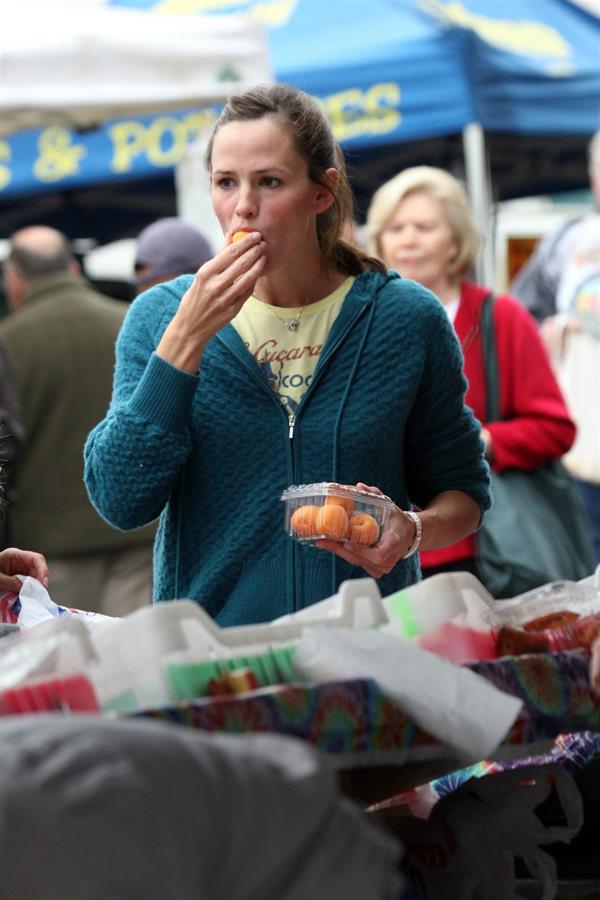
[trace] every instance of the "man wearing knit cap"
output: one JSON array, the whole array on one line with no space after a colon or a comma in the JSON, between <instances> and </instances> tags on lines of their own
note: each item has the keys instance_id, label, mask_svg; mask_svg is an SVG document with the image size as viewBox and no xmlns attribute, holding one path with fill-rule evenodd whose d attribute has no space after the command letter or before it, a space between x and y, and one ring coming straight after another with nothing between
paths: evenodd
<instances>
[{"instance_id":1,"label":"man wearing knit cap","mask_svg":"<svg viewBox=\"0 0 600 900\"><path fill-rule=\"evenodd\" d=\"M177 217L166 217L158 220L145 228L139 235L134 265L136 290L138 294L158 283L164 282L183 274L193 274L207 261L212 257L214 252L208 241L200 231L190 224Z\"/></svg>"}]
</instances>

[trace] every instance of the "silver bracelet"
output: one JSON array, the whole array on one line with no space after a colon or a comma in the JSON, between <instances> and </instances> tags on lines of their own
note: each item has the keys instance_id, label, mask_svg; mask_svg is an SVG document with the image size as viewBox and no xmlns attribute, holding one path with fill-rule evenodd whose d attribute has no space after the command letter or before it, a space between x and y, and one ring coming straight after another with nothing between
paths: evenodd
<instances>
[{"instance_id":1,"label":"silver bracelet","mask_svg":"<svg viewBox=\"0 0 600 900\"><path fill-rule=\"evenodd\" d=\"M418 551L422 538L422 522L420 516L412 510L402 510L402 512L414 522L416 530L414 541L401 559L407 559Z\"/></svg>"}]
</instances>

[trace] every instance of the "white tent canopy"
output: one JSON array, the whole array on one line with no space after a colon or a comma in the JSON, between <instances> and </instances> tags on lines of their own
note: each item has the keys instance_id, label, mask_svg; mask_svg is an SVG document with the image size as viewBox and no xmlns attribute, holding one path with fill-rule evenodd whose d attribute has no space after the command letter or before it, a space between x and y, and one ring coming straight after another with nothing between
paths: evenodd
<instances>
[{"instance_id":1,"label":"white tent canopy","mask_svg":"<svg viewBox=\"0 0 600 900\"><path fill-rule=\"evenodd\" d=\"M272 81L266 40L260 27L242 16L163 16L126 8L77 5L66 10L49 3L42 6L17 6L4 18L0 32L0 137L28 128L57 124L85 130L111 118L171 111L199 104L206 105L225 100L229 93L245 90L259 82Z\"/></svg>"}]
</instances>

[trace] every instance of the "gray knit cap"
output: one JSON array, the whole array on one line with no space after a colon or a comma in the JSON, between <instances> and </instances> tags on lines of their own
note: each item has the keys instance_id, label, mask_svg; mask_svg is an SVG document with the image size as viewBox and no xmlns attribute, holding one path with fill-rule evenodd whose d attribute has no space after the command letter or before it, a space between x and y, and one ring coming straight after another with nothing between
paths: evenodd
<instances>
[{"instance_id":1,"label":"gray knit cap","mask_svg":"<svg viewBox=\"0 0 600 900\"><path fill-rule=\"evenodd\" d=\"M135 259L136 275L134 281L139 284L157 277L164 276L195 273L200 266L214 255L214 251L205 236L191 224L177 217L169 217L160 219L143 229L138 238ZM141 266L146 270L142 273L136 272Z\"/></svg>"}]
</instances>

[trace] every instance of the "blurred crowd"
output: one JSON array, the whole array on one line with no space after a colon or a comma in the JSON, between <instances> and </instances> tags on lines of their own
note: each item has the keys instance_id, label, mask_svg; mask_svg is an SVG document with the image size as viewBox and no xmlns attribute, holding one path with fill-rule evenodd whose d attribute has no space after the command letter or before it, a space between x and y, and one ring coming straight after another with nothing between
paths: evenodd
<instances>
[{"instance_id":1,"label":"blurred crowd","mask_svg":"<svg viewBox=\"0 0 600 900\"><path fill-rule=\"evenodd\" d=\"M423 578L469 571L497 598L506 599L555 579L579 580L592 574L600 559L600 211L593 210L544 237L509 289L498 294L473 276L482 241L465 187L453 173L423 164L400 171L373 193L364 225L357 222L344 161L320 106L304 92L274 84L231 97L215 125L206 156L213 207L223 231L223 246L215 249L200 229L175 216L151 222L137 237L129 303L106 297L87 280L65 234L35 223L11 235L2 273L8 312L0 322L0 462L3 484L0 589L18 593L18 576L30 575L46 586L55 603L120 617L153 602L190 598L223 626L267 622L335 594L342 582L369 574L387 597ZM282 808L279 833L270 788L284 796L270 757L290 751L266 745L265 785L241 755L238 773L206 779L222 817L225 854L233 847L230 811L244 791L260 795L272 834L255 832L255 802L241 804L236 823L248 829L236 850L249 857L250 832L270 842L264 871L280 866L281 850L314 811L305 791L293 816ZM99 718L67 728L68 743L91 769L115 775L95 746L104 740L120 757L154 762L152 737L124 727L121 738ZM290 475L352 487L349 500L304 507L307 543L291 541L274 509ZM287 880L298 892L322 889L331 867L332 835L312 839L311 865L300 882L295 858ZM350 521L370 518L355 507L363 497L389 504L387 525L364 540L348 530ZM398 846L388 847L378 896L399 896ZM589 175L595 202L600 203L600 131L590 142ZM179 785L204 824L210 821L189 787L198 777L184 768ZM170 856L189 865L195 891L200 882L193 867L211 856L193 850ZM35 738L52 742L36 758L55 767L50 719ZM341 879L348 883L376 875L371 846L369 861ZM600 692L599 643L592 650L591 687ZM26 754L25 785L47 783ZM135 767L120 766L126 777L116 799L128 797ZM21 754L12 754L17 788L21 792ZM43 866L51 871L45 839L41 841ZM229 807L221 801L235 784L237 793ZM189 837L188 818L174 815ZM156 819L170 824L159 803ZM40 801L31 794L35 822ZM223 758L237 759L232 743ZM90 856L74 858L87 870Z\"/></svg>"},{"instance_id":2,"label":"blurred crowd","mask_svg":"<svg viewBox=\"0 0 600 900\"><path fill-rule=\"evenodd\" d=\"M600 214L594 210L546 235L517 277L509 291L493 298L493 327L497 366L498 414L490 417L490 386L484 358L483 310L493 291L472 278L481 239L465 190L458 178L440 169L420 165L401 172L379 187L372 199L364 226L347 214L341 235L346 243L379 260L385 268L424 286L438 298L459 340L467 383L466 401L478 419L485 458L494 472L518 469L528 473L562 458L578 490L596 563L600 562L600 409L597 401L600 367L598 302L600 277ZM87 436L111 405L116 345L129 305L99 294L84 278L66 236L40 224L13 233L2 273L8 310L0 325L0 420L4 490L2 548L16 546L36 551L47 557L50 590L59 602L119 616L152 601L152 556L157 524L126 531L111 526L95 511L83 482L83 449ZM153 222L138 236L132 285L134 295L198 270L214 257L214 250L200 230L175 216ZM420 552L423 577L447 571L471 571L485 582L476 534L470 534L449 546ZM595 201L600 204L600 132L589 143L589 175Z\"/></svg>"}]
</instances>

